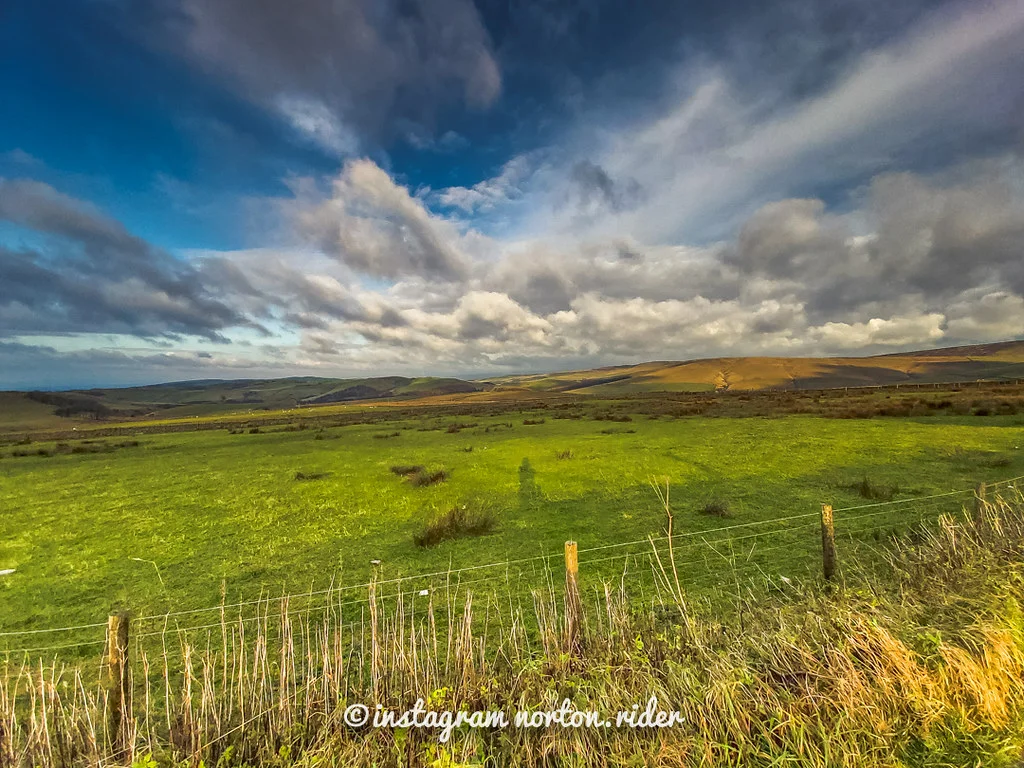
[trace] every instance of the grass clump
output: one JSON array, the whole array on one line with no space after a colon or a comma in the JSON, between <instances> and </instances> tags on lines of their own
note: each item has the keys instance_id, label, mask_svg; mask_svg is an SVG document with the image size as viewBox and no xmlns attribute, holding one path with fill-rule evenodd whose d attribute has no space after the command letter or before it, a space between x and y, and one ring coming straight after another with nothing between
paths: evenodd
<instances>
[{"instance_id":1,"label":"grass clump","mask_svg":"<svg viewBox=\"0 0 1024 768\"><path fill-rule=\"evenodd\" d=\"M700 514L727 519L733 517L733 513L729 504L726 500L720 499L712 499L705 504L700 510Z\"/></svg>"},{"instance_id":2,"label":"grass clump","mask_svg":"<svg viewBox=\"0 0 1024 768\"><path fill-rule=\"evenodd\" d=\"M450 477L448 471L442 468L431 470L422 468L418 471L407 475L407 480L413 487L426 487L438 484L447 480Z\"/></svg>"},{"instance_id":3,"label":"grass clump","mask_svg":"<svg viewBox=\"0 0 1024 768\"><path fill-rule=\"evenodd\" d=\"M433 547L445 541L486 535L494 531L497 526L497 518L492 510L463 504L455 506L430 521L421 531L414 535L414 543L421 548Z\"/></svg>"},{"instance_id":4,"label":"grass clump","mask_svg":"<svg viewBox=\"0 0 1024 768\"><path fill-rule=\"evenodd\" d=\"M327 477L330 473L326 472L314 472L308 473L299 471L295 473L294 479L298 481L313 481L322 479Z\"/></svg>"},{"instance_id":5,"label":"grass clump","mask_svg":"<svg viewBox=\"0 0 1024 768\"><path fill-rule=\"evenodd\" d=\"M372 436L376 439L390 439L400 437L401 433L397 431L387 433L377 433Z\"/></svg>"},{"instance_id":6,"label":"grass clump","mask_svg":"<svg viewBox=\"0 0 1024 768\"><path fill-rule=\"evenodd\" d=\"M556 455L557 460L568 460L573 458L574 454L571 449L568 449L559 451Z\"/></svg>"},{"instance_id":7,"label":"grass clump","mask_svg":"<svg viewBox=\"0 0 1024 768\"><path fill-rule=\"evenodd\" d=\"M869 477L865 475L861 480L848 486L852 490L856 491L861 497L868 500L883 501L891 501L899 494L901 489L898 485L885 485L874 482Z\"/></svg>"}]
</instances>

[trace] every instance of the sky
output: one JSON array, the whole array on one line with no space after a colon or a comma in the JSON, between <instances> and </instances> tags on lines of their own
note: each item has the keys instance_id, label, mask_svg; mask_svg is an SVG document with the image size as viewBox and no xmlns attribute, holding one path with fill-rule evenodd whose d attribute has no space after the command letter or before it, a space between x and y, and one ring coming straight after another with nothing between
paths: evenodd
<instances>
[{"instance_id":1,"label":"sky","mask_svg":"<svg viewBox=\"0 0 1024 768\"><path fill-rule=\"evenodd\" d=\"M599 0L70 0L60 3L7 3L0 12L0 389L131 385L190 379L294 376L496 375L664 360L747 355L864 355L1024 337L1024 1L734 0L624 3Z\"/></svg>"}]
</instances>

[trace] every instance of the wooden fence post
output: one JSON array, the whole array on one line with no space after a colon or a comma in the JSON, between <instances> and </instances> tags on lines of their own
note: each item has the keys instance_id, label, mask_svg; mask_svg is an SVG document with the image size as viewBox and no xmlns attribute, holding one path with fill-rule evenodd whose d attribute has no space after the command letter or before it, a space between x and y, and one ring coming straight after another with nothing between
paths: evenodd
<instances>
[{"instance_id":1,"label":"wooden fence post","mask_svg":"<svg viewBox=\"0 0 1024 768\"><path fill-rule=\"evenodd\" d=\"M375 562L369 585L369 602L371 633L371 682L374 702L379 703L381 699L380 683L381 655L379 632L379 623L377 593L377 581L379 577L378 566Z\"/></svg>"},{"instance_id":2,"label":"wooden fence post","mask_svg":"<svg viewBox=\"0 0 1024 768\"><path fill-rule=\"evenodd\" d=\"M129 688L129 670L127 657L129 642L129 615L124 612L110 615L108 619L107 664L107 717L108 733L115 760L130 759L131 698Z\"/></svg>"},{"instance_id":3,"label":"wooden fence post","mask_svg":"<svg viewBox=\"0 0 1024 768\"><path fill-rule=\"evenodd\" d=\"M975 491L974 504L974 518L976 523L981 523L983 519L983 513L987 492L986 483L982 482L977 484Z\"/></svg>"},{"instance_id":4,"label":"wooden fence post","mask_svg":"<svg viewBox=\"0 0 1024 768\"><path fill-rule=\"evenodd\" d=\"M578 649L579 645L582 608L578 582L578 553L576 541L565 541L565 556L566 582L565 600L566 622L566 641L568 650L572 652Z\"/></svg>"},{"instance_id":5,"label":"wooden fence post","mask_svg":"<svg viewBox=\"0 0 1024 768\"><path fill-rule=\"evenodd\" d=\"M823 562L823 572L826 580L832 580L835 574L836 556L835 537L832 505L822 504L821 513L822 552Z\"/></svg>"}]
</instances>

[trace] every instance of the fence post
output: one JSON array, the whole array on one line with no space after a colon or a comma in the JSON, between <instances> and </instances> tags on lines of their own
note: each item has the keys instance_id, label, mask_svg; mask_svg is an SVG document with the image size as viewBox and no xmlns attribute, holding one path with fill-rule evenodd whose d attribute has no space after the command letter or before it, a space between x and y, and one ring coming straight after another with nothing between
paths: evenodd
<instances>
[{"instance_id":1,"label":"fence post","mask_svg":"<svg viewBox=\"0 0 1024 768\"><path fill-rule=\"evenodd\" d=\"M834 578L836 559L835 537L832 505L822 504L821 511L821 523L823 570L825 579L830 581Z\"/></svg>"},{"instance_id":2,"label":"fence post","mask_svg":"<svg viewBox=\"0 0 1024 768\"><path fill-rule=\"evenodd\" d=\"M374 702L380 702L381 696L379 674L380 674L381 658L379 632L379 623L377 593L377 581L380 576L375 563L369 586L369 602L371 633L371 680Z\"/></svg>"},{"instance_id":3,"label":"fence post","mask_svg":"<svg viewBox=\"0 0 1024 768\"><path fill-rule=\"evenodd\" d=\"M107 664L107 720L108 732L115 759L120 760L130 756L129 736L131 716L130 710L131 698L128 688L129 672L127 655L129 643L129 615L123 612L110 615L108 619Z\"/></svg>"},{"instance_id":4,"label":"fence post","mask_svg":"<svg viewBox=\"0 0 1024 768\"><path fill-rule=\"evenodd\" d=\"M975 491L974 504L974 518L977 523L981 523L983 519L983 512L986 499L987 491L986 483L982 482L977 484Z\"/></svg>"},{"instance_id":5,"label":"fence post","mask_svg":"<svg viewBox=\"0 0 1024 768\"><path fill-rule=\"evenodd\" d=\"M565 600L566 622L566 641L568 650L572 652L579 648L579 643L582 608L578 582L578 549L575 541L566 541L564 550L565 556L566 583Z\"/></svg>"}]
</instances>

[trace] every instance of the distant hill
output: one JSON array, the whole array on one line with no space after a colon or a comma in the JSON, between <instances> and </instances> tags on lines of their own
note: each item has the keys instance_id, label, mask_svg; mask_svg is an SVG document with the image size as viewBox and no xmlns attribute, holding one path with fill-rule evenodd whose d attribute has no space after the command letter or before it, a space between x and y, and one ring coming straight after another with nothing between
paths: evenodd
<instances>
[{"instance_id":1,"label":"distant hill","mask_svg":"<svg viewBox=\"0 0 1024 768\"><path fill-rule=\"evenodd\" d=\"M716 358L686 361L658 361L569 372L506 376L476 381L432 377L412 378L396 376L355 379L304 377L269 379L189 381L127 388L106 388L61 392L0 392L0 428L6 430L60 428L76 422L183 418L253 410L274 410L353 402L422 402L526 397L568 392L606 396L657 391L727 391L773 389L813 389L913 383L940 383L1024 379L1024 340L865 357L799 358L769 357Z\"/></svg>"},{"instance_id":2,"label":"distant hill","mask_svg":"<svg viewBox=\"0 0 1024 768\"><path fill-rule=\"evenodd\" d=\"M0 428L11 430L24 427L36 429L65 426L71 421L151 419L168 419L252 410L276 410L325 404L389 399L397 400L486 391L494 386L486 382L472 382L449 378L411 378L398 376L360 379L340 379L309 377L269 379L191 381L124 388L103 388L58 392L0 392Z\"/></svg>"},{"instance_id":3,"label":"distant hill","mask_svg":"<svg viewBox=\"0 0 1024 768\"><path fill-rule=\"evenodd\" d=\"M836 388L912 382L923 383L947 383L983 380L1024 379L1024 340L1000 343L927 350L916 352L863 357L808 358L764 357L716 358L687 361L662 361L569 372L491 378L487 381L498 387L511 387L531 390L607 394L653 391L685 391Z\"/></svg>"}]
</instances>

